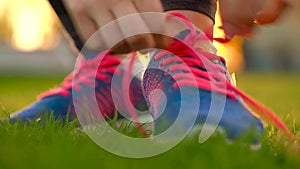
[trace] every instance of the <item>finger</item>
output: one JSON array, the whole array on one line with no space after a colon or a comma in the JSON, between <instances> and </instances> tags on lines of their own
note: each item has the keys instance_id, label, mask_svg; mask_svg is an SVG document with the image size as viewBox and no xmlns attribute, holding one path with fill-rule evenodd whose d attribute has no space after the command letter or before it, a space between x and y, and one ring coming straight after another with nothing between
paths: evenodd
<instances>
[{"instance_id":1,"label":"finger","mask_svg":"<svg viewBox=\"0 0 300 169\"><path fill-rule=\"evenodd\" d=\"M139 50L147 48L151 48L155 47L155 42L153 36L149 34L143 34L145 33L149 33L150 31L148 27L145 23L142 17L138 14L138 10L135 8L134 4L130 1L122 1L117 4L111 9L115 17L120 19L117 20L122 33L123 33L123 37L126 38L126 41L133 50ZM127 17L122 17L125 16Z\"/></svg>"},{"instance_id":2,"label":"finger","mask_svg":"<svg viewBox=\"0 0 300 169\"><path fill-rule=\"evenodd\" d=\"M150 30L151 31L158 33L164 33L164 26L165 18L166 14L162 14L163 10L160 0L133 0L134 4L137 10L141 12L141 16L147 26Z\"/></svg>"},{"instance_id":3,"label":"finger","mask_svg":"<svg viewBox=\"0 0 300 169\"><path fill-rule=\"evenodd\" d=\"M162 14L163 10L164 11L160 0L142 0L144 1L138 0L134 0L134 3L138 11L145 12L149 12L147 13L142 13L141 15L145 23L153 34L152 34L155 41L155 44L157 48L159 48L164 49L168 47L172 41L171 39L162 35L165 35L167 30L165 24L166 19L166 14ZM156 12L157 13L152 13L152 12Z\"/></svg>"},{"instance_id":4,"label":"finger","mask_svg":"<svg viewBox=\"0 0 300 169\"><path fill-rule=\"evenodd\" d=\"M163 12L163 8L160 0L133 0L134 4L138 10L138 11L145 12L161 12L159 13Z\"/></svg>"},{"instance_id":5,"label":"finger","mask_svg":"<svg viewBox=\"0 0 300 169\"><path fill-rule=\"evenodd\" d=\"M104 43L102 40L102 39L101 35L96 32L98 29L98 28L94 21L89 18L88 18L84 20L82 19L80 19L76 22L79 23L77 27L78 27L79 32L83 38L85 44L84 44L87 49L93 50L97 50L101 49L104 45Z\"/></svg>"},{"instance_id":6,"label":"finger","mask_svg":"<svg viewBox=\"0 0 300 169\"><path fill-rule=\"evenodd\" d=\"M231 40L236 34L239 34L239 31L238 26L225 22L224 22L222 26L221 25L220 29L224 30L225 37L224 38L225 40L223 41L227 42Z\"/></svg>"},{"instance_id":7,"label":"finger","mask_svg":"<svg viewBox=\"0 0 300 169\"><path fill-rule=\"evenodd\" d=\"M122 32L116 19L110 11L105 8L99 9L99 8L90 13L92 14L90 15L95 17L93 18L97 24L98 28L100 28L97 33L101 35L104 46L101 47L107 49L105 50L111 49L116 53L127 53L131 51L129 46L126 41L122 40L124 39ZM101 13L98 13L100 9Z\"/></svg>"},{"instance_id":8,"label":"finger","mask_svg":"<svg viewBox=\"0 0 300 169\"><path fill-rule=\"evenodd\" d=\"M267 24L275 22L280 16L287 7L288 5L287 1L283 0L269 0L265 5L263 9L261 11L257 13L255 19L256 23L263 25L263 24Z\"/></svg>"},{"instance_id":9,"label":"finger","mask_svg":"<svg viewBox=\"0 0 300 169\"><path fill-rule=\"evenodd\" d=\"M233 39L234 36L236 35L244 37L251 37L253 34L254 28L253 26L245 25L235 25L228 23L223 23L223 25L219 28L221 29L225 30L224 31L225 36L224 39L220 38L216 38L217 41L227 42Z\"/></svg>"},{"instance_id":10,"label":"finger","mask_svg":"<svg viewBox=\"0 0 300 169\"><path fill-rule=\"evenodd\" d=\"M103 41L102 43L100 35L95 35L93 39L87 40L91 37L97 29L97 26L94 21L90 18L88 16L84 7L85 6L78 2L74 2L66 1L64 2L67 3L67 8L70 14L70 16L77 30L80 37L83 41L85 43L88 41L90 42L87 44L84 44L89 48L94 48L98 46L103 46Z\"/></svg>"},{"instance_id":11,"label":"finger","mask_svg":"<svg viewBox=\"0 0 300 169\"><path fill-rule=\"evenodd\" d=\"M124 40L122 40L122 41L116 44L112 47L112 51L116 54L126 54L131 52L132 50L128 43Z\"/></svg>"}]
</instances>

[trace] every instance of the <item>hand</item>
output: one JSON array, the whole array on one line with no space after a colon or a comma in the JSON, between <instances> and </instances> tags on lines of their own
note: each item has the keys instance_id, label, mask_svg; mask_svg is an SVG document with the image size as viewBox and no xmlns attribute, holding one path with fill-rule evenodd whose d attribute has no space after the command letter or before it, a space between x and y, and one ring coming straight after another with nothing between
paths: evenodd
<instances>
[{"instance_id":1,"label":"hand","mask_svg":"<svg viewBox=\"0 0 300 169\"><path fill-rule=\"evenodd\" d=\"M245 36L250 36L253 31L255 23L262 25L272 23L277 20L282 13L286 8L288 4L286 0L219 0L220 8L220 13L222 21L222 25L221 29L223 29L225 33L227 40L231 40L234 35Z\"/></svg>"},{"instance_id":2,"label":"hand","mask_svg":"<svg viewBox=\"0 0 300 169\"><path fill-rule=\"evenodd\" d=\"M287 0L268 0L265 4L262 10L257 13L255 19L256 23L263 25L266 24L272 23L276 21L278 19L288 6L289 5Z\"/></svg>"},{"instance_id":3,"label":"hand","mask_svg":"<svg viewBox=\"0 0 300 169\"><path fill-rule=\"evenodd\" d=\"M140 12L163 12L163 9L160 0L63 0L78 32L81 38L89 49L96 50L110 49L112 48L115 53L127 53L133 50L138 50L146 48L155 48L153 47L163 48L167 47L168 41L163 37L151 34L146 34L138 35L127 38L124 37L140 32L163 32L163 18L152 18L141 15ZM96 31L103 27L110 22L109 29L103 29L97 32ZM135 14L125 19L117 19L125 16L130 15ZM120 43L119 40L123 40ZM111 23L112 21L116 22ZM117 45L116 42L119 42Z\"/></svg>"}]
</instances>

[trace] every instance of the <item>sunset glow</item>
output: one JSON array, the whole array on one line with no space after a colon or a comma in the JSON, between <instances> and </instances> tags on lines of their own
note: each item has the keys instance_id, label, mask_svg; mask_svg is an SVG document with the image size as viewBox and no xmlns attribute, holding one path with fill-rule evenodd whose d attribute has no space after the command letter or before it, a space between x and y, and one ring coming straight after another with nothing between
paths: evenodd
<instances>
[{"instance_id":1,"label":"sunset glow","mask_svg":"<svg viewBox=\"0 0 300 169\"><path fill-rule=\"evenodd\" d=\"M8 21L12 30L12 37L11 41L12 45L15 49L23 51L44 50L49 49L53 47L55 38L58 38L53 29L54 23L53 15L46 1L34 0L21 0L23 1L15 0L10 0L7 4Z\"/></svg>"},{"instance_id":2,"label":"sunset glow","mask_svg":"<svg viewBox=\"0 0 300 169\"><path fill-rule=\"evenodd\" d=\"M215 41L214 44L216 47L218 51L217 54L224 57L227 62L227 65L231 73L232 72L239 71L243 69L244 63L243 49L242 48L243 42L243 38L235 36L230 42L224 43L219 43ZM219 28L222 24L221 18L219 13L219 9L217 9L217 11L215 21L214 33L214 37L224 37L224 31Z\"/></svg>"}]
</instances>

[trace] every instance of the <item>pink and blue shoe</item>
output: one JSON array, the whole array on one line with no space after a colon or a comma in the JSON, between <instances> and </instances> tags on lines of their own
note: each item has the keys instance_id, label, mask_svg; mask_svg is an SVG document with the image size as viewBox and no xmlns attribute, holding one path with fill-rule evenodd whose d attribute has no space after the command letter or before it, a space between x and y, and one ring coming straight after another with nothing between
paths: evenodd
<instances>
[{"instance_id":1,"label":"pink and blue shoe","mask_svg":"<svg viewBox=\"0 0 300 169\"><path fill-rule=\"evenodd\" d=\"M121 83L111 84L113 76L117 76L120 82L125 71L120 69L121 59L120 57L111 55L103 56L107 54L107 52L102 52L96 56L91 53L85 57L79 56L78 60L77 71L72 73L68 76L65 79L61 86L40 95L39 100L26 108L10 116L11 121L15 121L20 120L26 122L38 119L47 113L53 115L55 119L61 118L64 122L66 120L70 121L76 119L77 117L74 106L74 101L78 101L78 98L74 99L72 94L77 93L84 92L83 89L90 89L95 92L96 99L100 112L105 116L111 118L115 115L116 109L112 95L112 91L116 91L120 89ZM131 101L137 108L144 109L147 107L143 97L141 86L141 81L137 78L133 78L130 85ZM120 95L120 99L122 94L114 92Z\"/></svg>"}]
</instances>

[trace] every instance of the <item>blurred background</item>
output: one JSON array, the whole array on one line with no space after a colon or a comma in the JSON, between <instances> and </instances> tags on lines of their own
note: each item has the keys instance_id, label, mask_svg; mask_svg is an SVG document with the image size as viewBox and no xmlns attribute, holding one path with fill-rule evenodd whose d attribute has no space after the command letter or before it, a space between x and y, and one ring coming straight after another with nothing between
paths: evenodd
<instances>
[{"instance_id":1,"label":"blurred background","mask_svg":"<svg viewBox=\"0 0 300 169\"><path fill-rule=\"evenodd\" d=\"M70 48L68 42L62 34L62 28L50 6L47 0L0 0L0 76L9 76L18 75L27 76L52 76L63 75L71 71L74 65L76 56ZM300 11L300 4L299 0L291 0L292 5L289 9L276 24L257 29L256 34L250 39L235 38L234 41L225 45L216 44L219 49L219 52L227 58L230 70L235 72L248 71L273 72L300 72Z\"/></svg>"},{"instance_id":2,"label":"blurred background","mask_svg":"<svg viewBox=\"0 0 300 169\"><path fill-rule=\"evenodd\" d=\"M30 76L60 76L71 71L75 62L75 54L70 50L69 43L62 34L62 28L50 6L47 0L0 0L0 76L11 76L15 75Z\"/></svg>"}]
</instances>

